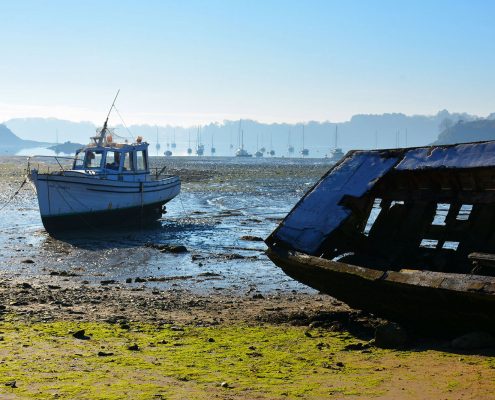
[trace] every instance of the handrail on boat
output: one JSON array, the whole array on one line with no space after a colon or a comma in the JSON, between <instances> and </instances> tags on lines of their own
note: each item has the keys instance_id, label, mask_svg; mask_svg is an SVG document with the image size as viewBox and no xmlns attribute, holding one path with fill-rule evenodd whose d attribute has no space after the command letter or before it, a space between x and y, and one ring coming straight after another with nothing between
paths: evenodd
<instances>
[{"instance_id":1,"label":"handrail on boat","mask_svg":"<svg viewBox=\"0 0 495 400\"><path fill-rule=\"evenodd\" d=\"M60 159L67 159L73 161L75 157L57 156L35 155L33 156L29 156L27 159L27 167L28 173L30 170L30 165L31 159L36 158L51 158L55 159L59 166L61 170L61 171L65 172L66 171L63 167L59 160Z\"/></svg>"},{"instance_id":2,"label":"handrail on boat","mask_svg":"<svg viewBox=\"0 0 495 400\"><path fill-rule=\"evenodd\" d=\"M159 176L161 176L167 167L168 166L163 166L159 172L158 173L158 168L154 168L155 172L155 179L158 179Z\"/></svg>"}]
</instances>

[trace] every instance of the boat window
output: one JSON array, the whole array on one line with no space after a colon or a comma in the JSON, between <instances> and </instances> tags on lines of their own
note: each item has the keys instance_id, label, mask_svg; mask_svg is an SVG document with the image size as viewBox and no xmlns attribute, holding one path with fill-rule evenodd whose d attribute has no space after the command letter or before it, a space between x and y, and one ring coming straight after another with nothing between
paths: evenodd
<instances>
[{"instance_id":1,"label":"boat window","mask_svg":"<svg viewBox=\"0 0 495 400\"><path fill-rule=\"evenodd\" d=\"M120 152L114 151L109 151L106 153L106 157L105 168L113 170L118 170L120 166Z\"/></svg>"},{"instance_id":2,"label":"boat window","mask_svg":"<svg viewBox=\"0 0 495 400\"><path fill-rule=\"evenodd\" d=\"M433 221L432 224L435 225L445 226L446 224L446 219L450 208L450 204L444 203L438 203L437 206L436 213Z\"/></svg>"},{"instance_id":3,"label":"boat window","mask_svg":"<svg viewBox=\"0 0 495 400\"><path fill-rule=\"evenodd\" d=\"M469 204L463 204L460 209L456 219L460 221L467 221L469 218L473 206Z\"/></svg>"},{"instance_id":4,"label":"boat window","mask_svg":"<svg viewBox=\"0 0 495 400\"><path fill-rule=\"evenodd\" d=\"M457 249L459 245L459 242L451 241L445 241L442 247L444 249L458 250Z\"/></svg>"},{"instance_id":5,"label":"boat window","mask_svg":"<svg viewBox=\"0 0 495 400\"><path fill-rule=\"evenodd\" d=\"M123 171L132 171L134 170L133 153L134 152L124 152L126 153L122 153L123 161Z\"/></svg>"},{"instance_id":6,"label":"boat window","mask_svg":"<svg viewBox=\"0 0 495 400\"><path fill-rule=\"evenodd\" d=\"M137 170L140 171L147 170L146 153L144 150L142 151L138 151L136 152L137 156Z\"/></svg>"},{"instance_id":7,"label":"boat window","mask_svg":"<svg viewBox=\"0 0 495 400\"><path fill-rule=\"evenodd\" d=\"M85 166L85 168L92 169L100 168L102 167L103 155L103 151L98 151L88 150L90 151L86 151Z\"/></svg>"},{"instance_id":8,"label":"boat window","mask_svg":"<svg viewBox=\"0 0 495 400\"><path fill-rule=\"evenodd\" d=\"M434 249L436 248L438 244L438 240L428 239L422 239L421 244L420 242L420 247Z\"/></svg>"},{"instance_id":9,"label":"boat window","mask_svg":"<svg viewBox=\"0 0 495 400\"><path fill-rule=\"evenodd\" d=\"M84 169L85 165L84 163L85 153L84 151L81 151L77 153L76 154L73 168L76 169Z\"/></svg>"},{"instance_id":10,"label":"boat window","mask_svg":"<svg viewBox=\"0 0 495 400\"><path fill-rule=\"evenodd\" d=\"M381 204L382 199L378 198L375 198L371 211L366 224L365 229L363 233L367 236L368 236L371 229L371 228L375 222L381 210L380 204Z\"/></svg>"}]
</instances>

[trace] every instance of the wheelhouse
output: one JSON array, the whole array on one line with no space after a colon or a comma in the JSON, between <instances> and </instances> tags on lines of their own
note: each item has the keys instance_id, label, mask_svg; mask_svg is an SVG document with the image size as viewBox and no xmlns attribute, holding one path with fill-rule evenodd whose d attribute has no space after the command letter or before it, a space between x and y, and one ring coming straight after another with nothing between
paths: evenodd
<instances>
[{"instance_id":1,"label":"wheelhouse","mask_svg":"<svg viewBox=\"0 0 495 400\"><path fill-rule=\"evenodd\" d=\"M144 175L149 174L148 143L142 143L135 145L97 146L88 146L83 148L76 152L73 164L73 170L95 174L96 173L108 175L116 174L117 175L127 175L131 174L136 175L142 174Z\"/></svg>"}]
</instances>

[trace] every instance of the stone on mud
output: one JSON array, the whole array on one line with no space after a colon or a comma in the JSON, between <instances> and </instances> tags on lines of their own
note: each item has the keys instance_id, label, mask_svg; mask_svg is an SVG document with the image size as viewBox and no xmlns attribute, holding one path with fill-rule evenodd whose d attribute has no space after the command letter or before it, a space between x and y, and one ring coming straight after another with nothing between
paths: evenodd
<instances>
[{"instance_id":1,"label":"stone on mud","mask_svg":"<svg viewBox=\"0 0 495 400\"><path fill-rule=\"evenodd\" d=\"M250 241L255 241L260 242L264 241L263 238L257 236L249 235L245 235L240 237L241 240Z\"/></svg>"},{"instance_id":2,"label":"stone on mud","mask_svg":"<svg viewBox=\"0 0 495 400\"><path fill-rule=\"evenodd\" d=\"M89 340L90 338L89 336L85 335L85 330L78 330L72 334L73 337L80 340Z\"/></svg>"},{"instance_id":3,"label":"stone on mud","mask_svg":"<svg viewBox=\"0 0 495 400\"><path fill-rule=\"evenodd\" d=\"M392 322L389 322L384 324L377 326L375 333L375 339L374 343L377 347L384 348L396 348L404 346L408 342L408 337L407 333L403 327L396 323Z\"/></svg>"}]
</instances>

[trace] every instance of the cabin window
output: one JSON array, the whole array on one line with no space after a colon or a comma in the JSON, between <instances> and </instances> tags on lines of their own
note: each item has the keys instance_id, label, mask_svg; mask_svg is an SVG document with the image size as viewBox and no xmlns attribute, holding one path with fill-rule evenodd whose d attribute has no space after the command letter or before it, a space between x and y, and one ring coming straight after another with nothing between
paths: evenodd
<instances>
[{"instance_id":1,"label":"cabin window","mask_svg":"<svg viewBox=\"0 0 495 400\"><path fill-rule=\"evenodd\" d=\"M106 154L106 159L105 168L113 170L119 170L120 164L120 152L114 151L108 151Z\"/></svg>"},{"instance_id":2,"label":"cabin window","mask_svg":"<svg viewBox=\"0 0 495 400\"><path fill-rule=\"evenodd\" d=\"M137 156L137 170L139 171L143 171L147 170L146 153L144 150L142 151L138 151L136 152Z\"/></svg>"},{"instance_id":3,"label":"cabin window","mask_svg":"<svg viewBox=\"0 0 495 400\"><path fill-rule=\"evenodd\" d=\"M134 152L126 152L122 154L123 160L123 171L132 171L134 170L133 153Z\"/></svg>"},{"instance_id":4,"label":"cabin window","mask_svg":"<svg viewBox=\"0 0 495 400\"><path fill-rule=\"evenodd\" d=\"M103 155L103 151L98 151L88 150L90 151L86 151L85 164L85 168L92 169L100 168L102 167Z\"/></svg>"},{"instance_id":5,"label":"cabin window","mask_svg":"<svg viewBox=\"0 0 495 400\"><path fill-rule=\"evenodd\" d=\"M83 151L81 151L76 154L74 162L74 169L84 169L85 167L84 161L85 157L85 152Z\"/></svg>"}]
</instances>

